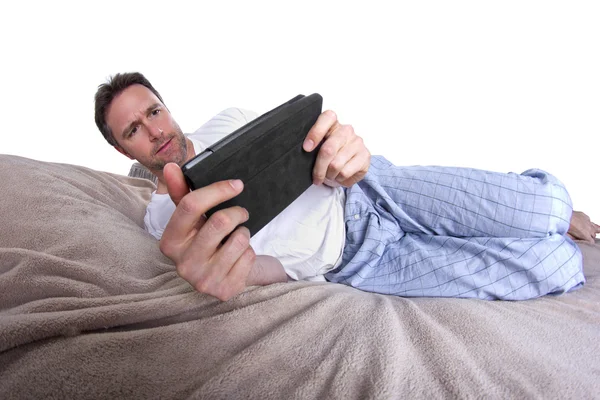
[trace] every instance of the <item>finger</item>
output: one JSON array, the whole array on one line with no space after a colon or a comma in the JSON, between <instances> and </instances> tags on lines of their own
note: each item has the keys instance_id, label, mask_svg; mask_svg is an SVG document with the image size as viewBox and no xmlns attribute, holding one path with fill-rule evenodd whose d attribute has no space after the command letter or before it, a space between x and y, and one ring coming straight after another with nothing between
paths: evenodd
<instances>
[{"instance_id":1,"label":"finger","mask_svg":"<svg viewBox=\"0 0 600 400\"><path fill-rule=\"evenodd\" d=\"M250 244L247 244L228 260L219 255L222 249L221 243L224 237L233 231L239 224L247 219L248 214L242 207L232 207L218 211L212 215L206 222L186 248L184 261L177 264L177 271L181 277L192 283L197 290L206 293L211 293L210 291L220 284L237 259ZM234 243L242 246L245 239L236 237ZM231 252L231 245L227 251ZM247 241L249 242L249 233Z\"/></svg>"},{"instance_id":2,"label":"finger","mask_svg":"<svg viewBox=\"0 0 600 400\"><path fill-rule=\"evenodd\" d=\"M250 238L250 232L246 227L240 226L227 238L226 242L225 242L214 255L212 260L217 264L225 266L229 266L228 272L239 258L247 249L251 245L249 244Z\"/></svg>"},{"instance_id":3,"label":"finger","mask_svg":"<svg viewBox=\"0 0 600 400\"><path fill-rule=\"evenodd\" d=\"M348 138L348 132L336 131L325 141L319 151L313 170L313 183L316 185L320 185L324 180L332 162L339 152L344 146Z\"/></svg>"},{"instance_id":4,"label":"finger","mask_svg":"<svg viewBox=\"0 0 600 400\"><path fill-rule=\"evenodd\" d=\"M241 249L235 254L236 244L239 248L243 244L244 239L238 232L233 239L230 236L222 247L223 240L235 230L241 224L248 220L249 215L246 209L236 206L217 211L211 216L197 233L190 244L189 257L201 260L211 260L211 265L215 265L221 272L222 277L229 270L245 248ZM211 269L207 269L207 273L211 273Z\"/></svg>"},{"instance_id":5,"label":"finger","mask_svg":"<svg viewBox=\"0 0 600 400\"><path fill-rule=\"evenodd\" d=\"M160 247L164 254L171 258L173 254L177 249L171 247L176 247L185 242L189 241L195 234L203 215L209 210L215 206L238 195L243 190L243 183L238 180L232 180L218 182L186 194L179 203L165 229L162 237Z\"/></svg>"},{"instance_id":6,"label":"finger","mask_svg":"<svg viewBox=\"0 0 600 400\"><path fill-rule=\"evenodd\" d=\"M332 180L336 180L339 174L343 171L347 174L351 174L341 180L344 180L356 173L362 165L356 165L361 163L354 162L351 166L355 166L356 170L352 171L352 168L348 168L351 160L356 156L360 154L363 148L362 139L356 136L353 140L348 141L338 152L329 165L326 174L326 178Z\"/></svg>"},{"instance_id":7,"label":"finger","mask_svg":"<svg viewBox=\"0 0 600 400\"><path fill-rule=\"evenodd\" d=\"M182 198L189 192L189 188L186 182L182 172L179 166L175 163L169 163L163 168L163 173L169 194L173 202L178 205Z\"/></svg>"},{"instance_id":8,"label":"finger","mask_svg":"<svg viewBox=\"0 0 600 400\"><path fill-rule=\"evenodd\" d=\"M221 286L219 295L216 297L223 301L227 301L234 296L242 292L246 287L246 283L248 276L256 261L256 256L254 250L249 246L242 255L238 259L231 270L229 272Z\"/></svg>"},{"instance_id":9,"label":"finger","mask_svg":"<svg viewBox=\"0 0 600 400\"><path fill-rule=\"evenodd\" d=\"M331 110L327 110L320 115L315 123L308 133L303 144L304 151L310 152L315 149L331 129L333 127L338 123L337 119L337 115Z\"/></svg>"},{"instance_id":10,"label":"finger","mask_svg":"<svg viewBox=\"0 0 600 400\"><path fill-rule=\"evenodd\" d=\"M590 243L591 244L595 244L595 235L593 234L591 235L586 238L586 242Z\"/></svg>"},{"instance_id":11,"label":"finger","mask_svg":"<svg viewBox=\"0 0 600 400\"><path fill-rule=\"evenodd\" d=\"M367 172L370 162L370 153L364 152L360 154L355 156L339 174L337 180L341 185L345 187L349 187L355 184L363 179Z\"/></svg>"}]
</instances>

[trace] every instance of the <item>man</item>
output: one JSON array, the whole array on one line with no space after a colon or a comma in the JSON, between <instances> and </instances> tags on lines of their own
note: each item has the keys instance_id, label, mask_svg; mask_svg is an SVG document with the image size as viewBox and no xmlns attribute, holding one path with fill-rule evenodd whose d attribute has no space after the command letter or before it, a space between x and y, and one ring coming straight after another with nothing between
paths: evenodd
<instances>
[{"instance_id":1,"label":"man","mask_svg":"<svg viewBox=\"0 0 600 400\"><path fill-rule=\"evenodd\" d=\"M309 152L323 141L313 173L314 185L287 209L250 240L247 229L238 226L249 217L244 208L234 207L219 211L207 219L204 215L210 208L239 194L244 189L241 181L219 182L190 193L179 167L203 149L202 137L218 139L254 117L240 110L227 110L202 128L194 140L184 135L155 89L140 73L116 75L96 93L96 122L107 141L123 154L142 163L158 178L157 190L148 208L146 226L157 238L161 237L160 249L176 263L178 273L200 291L226 301L249 285L262 285L294 279L324 276L330 281L348 284L364 290L407 296L439 296L518 300L565 292L583 284L581 252L567 234L592 241L600 229L581 213L572 213L569 195L557 179L542 171L530 169L521 175L496 173L469 169L432 167L395 167L382 157L371 157L362 140L349 125L340 125L334 112L324 111L310 131L303 146ZM223 120L227 129L216 134Z\"/></svg>"}]
</instances>

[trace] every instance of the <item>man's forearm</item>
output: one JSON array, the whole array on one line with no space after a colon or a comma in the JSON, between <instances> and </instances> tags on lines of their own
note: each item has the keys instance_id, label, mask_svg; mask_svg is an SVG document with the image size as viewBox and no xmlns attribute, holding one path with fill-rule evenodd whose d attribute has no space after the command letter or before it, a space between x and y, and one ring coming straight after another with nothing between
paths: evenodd
<instances>
[{"instance_id":1,"label":"man's forearm","mask_svg":"<svg viewBox=\"0 0 600 400\"><path fill-rule=\"evenodd\" d=\"M262 285L260 286L281 282L287 282L288 279L286 274L280 261L273 257L264 255L258 255L254 264L249 274L246 282L247 286Z\"/></svg>"}]
</instances>

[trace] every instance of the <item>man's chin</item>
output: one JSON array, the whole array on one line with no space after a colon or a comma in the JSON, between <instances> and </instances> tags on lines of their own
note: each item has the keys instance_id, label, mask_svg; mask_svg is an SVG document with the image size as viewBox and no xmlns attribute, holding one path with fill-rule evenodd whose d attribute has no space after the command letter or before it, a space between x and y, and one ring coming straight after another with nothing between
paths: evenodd
<instances>
[{"instance_id":1,"label":"man's chin","mask_svg":"<svg viewBox=\"0 0 600 400\"><path fill-rule=\"evenodd\" d=\"M161 172L162 172L165 166L170 163L175 163L181 167L185 164L186 160L185 161L185 157L174 157L174 158L166 160L156 160L152 162L145 166L152 171Z\"/></svg>"},{"instance_id":2,"label":"man's chin","mask_svg":"<svg viewBox=\"0 0 600 400\"><path fill-rule=\"evenodd\" d=\"M170 139L172 142L169 149L166 149L165 154L155 154L152 160L145 164L143 163L146 167L155 172L162 172L165 166L169 163L176 163L181 167L186 162L187 150L185 139L180 140L175 135ZM174 153L175 154L169 154L167 153Z\"/></svg>"}]
</instances>

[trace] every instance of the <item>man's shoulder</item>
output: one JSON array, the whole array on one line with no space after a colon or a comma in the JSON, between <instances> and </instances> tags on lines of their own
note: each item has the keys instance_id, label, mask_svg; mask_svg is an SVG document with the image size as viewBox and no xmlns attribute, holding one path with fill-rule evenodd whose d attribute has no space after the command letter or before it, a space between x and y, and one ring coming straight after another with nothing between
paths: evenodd
<instances>
[{"instance_id":1,"label":"man's shoulder","mask_svg":"<svg viewBox=\"0 0 600 400\"><path fill-rule=\"evenodd\" d=\"M206 122L199 128L192 133L185 135L190 139L192 139L198 142L204 147L208 146L219 140L239 128L243 126L257 117L256 113L252 111L240 108L231 107L224 110L219 113Z\"/></svg>"},{"instance_id":2,"label":"man's shoulder","mask_svg":"<svg viewBox=\"0 0 600 400\"><path fill-rule=\"evenodd\" d=\"M190 135L192 137L199 134L220 132L229 133L251 121L257 117L257 113L244 109L231 107L233 108L228 108L220 112L205 123Z\"/></svg>"},{"instance_id":3,"label":"man's shoulder","mask_svg":"<svg viewBox=\"0 0 600 400\"><path fill-rule=\"evenodd\" d=\"M247 123L258 117L258 115L256 112L242 108L234 107L230 107L220 112L216 117L220 116L224 118L228 118L233 119Z\"/></svg>"}]
</instances>

